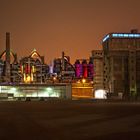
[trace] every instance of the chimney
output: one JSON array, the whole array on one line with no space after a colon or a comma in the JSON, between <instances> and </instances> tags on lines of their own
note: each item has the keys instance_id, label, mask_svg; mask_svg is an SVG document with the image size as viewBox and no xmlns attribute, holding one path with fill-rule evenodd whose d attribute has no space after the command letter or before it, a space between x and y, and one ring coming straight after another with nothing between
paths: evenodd
<instances>
[{"instance_id":1,"label":"chimney","mask_svg":"<svg viewBox=\"0 0 140 140\"><path fill-rule=\"evenodd\" d=\"M62 71L66 70L65 69L65 59L64 61L65 54L66 53L62 52Z\"/></svg>"},{"instance_id":2,"label":"chimney","mask_svg":"<svg viewBox=\"0 0 140 140\"><path fill-rule=\"evenodd\" d=\"M8 32L6 32L6 69L5 74L6 78L6 82L10 82L10 33Z\"/></svg>"}]
</instances>

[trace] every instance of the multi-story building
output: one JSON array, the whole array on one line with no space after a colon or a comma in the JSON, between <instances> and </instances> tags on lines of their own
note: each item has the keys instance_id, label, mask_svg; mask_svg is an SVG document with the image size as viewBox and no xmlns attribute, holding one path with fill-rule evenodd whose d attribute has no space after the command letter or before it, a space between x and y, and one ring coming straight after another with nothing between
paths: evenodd
<instances>
[{"instance_id":1,"label":"multi-story building","mask_svg":"<svg viewBox=\"0 0 140 140\"><path fill-rule=\"evenodd\" d=\"M118 94L119 93L123 93L124 97L130 97L135 98L139 96L140 96L140 32L139 34L137 30L132 30L131 33L111 33L105 36L103 40L104 61L103 64L103 80L104 88L110 92Z\"/></svg>"},{"instance_id":2,"label":"multi-story building","mask_svg":"<svg viewBox=\"0 0 140 140\"><path fill-rule=\"evenodd\" d=\"M93 62L94 68L93 82L94 84L94 90L99 89L103 89L103 51L101 50L93 50L92 53Z\"/></svg>"}]
</instances>

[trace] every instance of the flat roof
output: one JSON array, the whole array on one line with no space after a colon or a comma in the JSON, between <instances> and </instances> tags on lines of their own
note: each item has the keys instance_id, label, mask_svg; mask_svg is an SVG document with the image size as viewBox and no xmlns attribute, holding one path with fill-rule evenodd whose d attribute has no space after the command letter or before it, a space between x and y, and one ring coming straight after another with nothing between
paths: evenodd
<instances>
[{"instance_id":1,"label":"flat roof","mask_svg":"<svg viewBox=\"0 0 140 140\"><path fill-rule=\"evenodd\" d=\"M44 83L40 84L42 83L39 83L35 84L37 83L32 84L28 84L22 83L18 84L16 83L1 83L0 86L33 86L31 87L36 86L40 87L39 86L41 87L42 85L42 87L47 86L62 86L71 85L71 83Z\"/></svg>"},{"instance_id":2,"label":"flat roof","mask_svg":"<svg viewBox=\"0 0 140 140\"><path fill-rule=\"evenodd\" d=\"M108 34L104 37L102 41L104 42L110 38L140 38L140 33L112 33Z\"/></svg>"}]
</instances>

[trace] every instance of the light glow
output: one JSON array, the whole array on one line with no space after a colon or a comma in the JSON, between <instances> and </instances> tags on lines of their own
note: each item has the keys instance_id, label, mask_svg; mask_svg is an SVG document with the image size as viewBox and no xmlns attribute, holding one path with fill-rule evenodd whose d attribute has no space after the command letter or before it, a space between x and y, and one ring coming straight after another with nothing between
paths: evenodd
<instances>
[{"instance_id":1,"label":"light glow","mask_svg":"<svg viewBox=\"0 0 140 140\"><path fill-rule=\"evenodd\" d=\"M106 97L107 94L106 91L102 89L97 89L99 90L95 90L95 99L107 99L107 95Z\"/></svg>"},{"instance_id":2,"label":"light glow","mask_svg":"<svg viewBox=\"0 0 140 140\"><path fill-rule=\"evenodd\" d=\"M52 88L49 87L45 89L48 91L52 91Z\"/></svg>"},{"instance_id":3,"label":"light glow","mask_svg":"<svg viewBox=\"0 0 140 140\"><path fill-rule=\"evenodd\" d=\"M10 93L16 93L17 89L14 87L13 86L10 90Z\"/></svg>"},{"instance_id":4,"label":"light glow","mask_svg":"<svg viewBox=\"0 0 140 140\"><path fill-rule=\"evenodd\" d=\"M25 80L26 83L29 83L31 81L31 77L28 75Z\"/></svg>"},{"instance_id":5,"label":"light glow","mask_svg":"<svg viewBox=\"0 0 140 140\"><path fill-rule=\"evenodd\" d=\"M85 83L86 81L86 79L82 79L82 83Z\"/></svg>"}]
</instances>

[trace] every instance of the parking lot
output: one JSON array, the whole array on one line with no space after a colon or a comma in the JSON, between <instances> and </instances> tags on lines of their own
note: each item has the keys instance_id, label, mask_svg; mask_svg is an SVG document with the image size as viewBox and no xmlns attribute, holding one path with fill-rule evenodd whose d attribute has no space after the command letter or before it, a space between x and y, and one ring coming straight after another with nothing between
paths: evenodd
<instances>
[{"instance_id":1,"label":"parking lot","mask_svg":"<svg viewBox=\"0 0 140 140\"><path fill-rule=\"evenodd\" d=\"M133 103L135 102L114 102L100 101L100 102L84 100L76 101L54 100L48 101L27 101L29 102L21 101L10 101L8 102L0 101L0 140L7 140L11 139L16 140L29 140L27 139L36 140L45 140L43 139L52 140L84 140L88 139L99 140L103 140L107 139L118 140L122 139L133 140L140 139L140 102Z\"/></svg>"}]
</instances>

